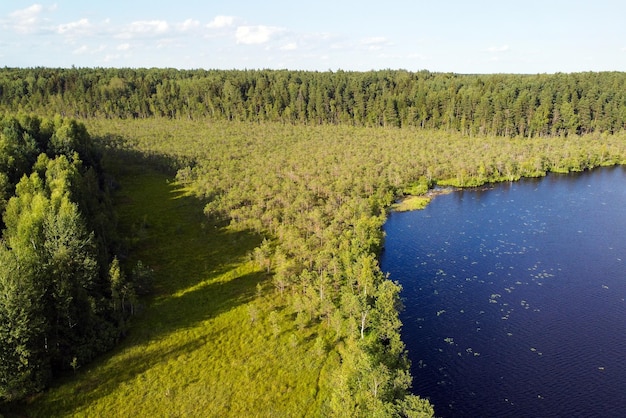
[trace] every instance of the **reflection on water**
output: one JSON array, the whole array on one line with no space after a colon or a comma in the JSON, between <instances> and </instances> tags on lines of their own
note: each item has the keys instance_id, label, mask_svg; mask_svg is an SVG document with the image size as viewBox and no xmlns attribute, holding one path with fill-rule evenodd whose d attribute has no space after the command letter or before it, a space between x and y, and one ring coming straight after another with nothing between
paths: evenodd
<instances>
[{"instance_id":1,"label":"reflection on water","mask_svg":"<svg viewBox=\"0 0 626 418\"><path fill-rule=\"evenodd\" d=\"M405 309L402 314L403 334L413 366L415 392L432 400L438 416L453 417L542 416L626 416L626 268L626 171L618 166L575 175L551 175L543 179L496 185L491 189L478 192L467 190L436 197L424 211L391 214L386 226L385 250L381 256L381 268L402 284Z\"/></svg>"}]
</instances>

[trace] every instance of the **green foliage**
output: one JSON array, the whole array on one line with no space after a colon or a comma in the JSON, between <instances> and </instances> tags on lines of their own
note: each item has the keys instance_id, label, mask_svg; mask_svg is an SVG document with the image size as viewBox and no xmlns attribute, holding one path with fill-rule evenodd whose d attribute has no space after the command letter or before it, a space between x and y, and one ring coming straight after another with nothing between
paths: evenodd
<instances>
[{"instance_id":1,"label":"green foliage","mask_svg":"<svg viewBox=\"0 0 626 418\"><path fill-rule=\"evenodd\" d=\"M207 201L205 209L209 221L221 225L228 222L234 231L254 231L266 237L249 256L272 280L259 294L273 298L275 306L268 306L264 317L257 304L243 311L245 321L256 329L264 327L272 337L317 330L313 351L334 365L332 373L320 372L332 390L319 393L321 415L354 416L433 414L428 402L407 394L411 379L397 320L398 288L384 277L377 266L376 255L382 244L381 227L388 207L414 185L443 183L447 179L455 179L465 185L514 179L526 175L538 175L560 166L592 167L602 161L620 161L626 153L626 146L621 136L586 136L571 138L532 138L470 137L447 132L406 129L394 130L338 126L304 127L291 125L230 122L176 122L164 120L134 121L90 121L90 130L110 139L111 128L121 134L146 155L152 155L157 151L193 163L180 171L177 177ZM285 309L293 316L292 331L278 318ZM284 344L293 347L290 336Z\"/></svg>"},{"instance_id":2,"label":"green foliage","mask_svg":"<svg viewBox=\"0 0 626 418\"><path fill-rule=\"evenodd\" d=\"M74 120L64 119L66 120L56 118L55 121L55 127L54 134L51 136L49 144L50 153L57 155L67 155L78 151L84 146L88 139L88 135L84 125L80 124Z\"/></svg>"},{"instance_id":3,"label":"green foliage","mask_svg":"<svg viewBox=\"0 0 626 418\"><path fill-rule=\"evenodd\" d=\"M61 416L65 415L108 416L112 411L122 416L302 416L319 416L321 405L331 390L328 380L320 379L320 371L335 366L327 357L328 348L318 355L317 339L326 347L328 336L323 328L313 327L298 328L289 309L278 299L264 270L259 269L248 255L261 241L257 235L227 227L206 218L202 212L203 203L177 184L167 182L168 177L143 166L132 166L126 161L122 168L126 174L119 177L122 187L116 195L121 230L142 235L135 240L129 256L120 267L136 265L139 257L153 267L154 289L151 298L138 301L143 306L127 329L127 334L118 347L92 364L83 365L59 383L17 409L18 413L30 416ZM135 225L147 223L150 227L140 231Z\"/></svg>"},{"instance_id":4,"label":"green foliage","mask_svg":"<svg viewBox=\"0 0 626 418\"><path fill-rule=\"evenodd\" d=\"M45 340L41 340L46 328L46 320L44 314L44 307L42 302L44 295L37 281L33 265L27 266L20 260L15 252L9 250L2 242L0 249L0 341L0 398L9 400L18 399L29 393L42 389L49 380L49 367L45 358ZM26 272L24 267L29 267Z\"/></svg>"},{"instance_id":5,"label":"green foliage","mask_svg":"<svg viewBox=\"0 0 626 418\"><path fill-rule=\"evenodd\" d=\"M441 129L469 136L494 135L510 137L563 136L593 133L617 133L625 128L626 74L621 72L520 75L507 74L479 75L384 70L364 72L319 72L272 70L235 70L113 69L58 69L38 68L26 69L0 68L0 108L13 111L27 110L50 115L62 114L80 118L137 118L160 117L183 119L270 122L311 125L330 124L394 128ZM71 126L55 126L59 133L55 138L53 148L62 153L68 142L65 133L71 131L72 141L83 136Z\"/></svg>"},{"instance_id":6,"label":"green foliage","mask_svg":"<svg viewBox=\"0 0 626 418\"><path fill-rule=\"evenodd\" d=\"M412 418L426 418L434 416L435 412L433 407L426 401L414 395L408 395L399 402L398 408L398 412L401 417Z\"/></svg>"},{"instance_id":7,"label":"green foliage","mask_svg":"<svg viewBox=\"0 0 626 418\"><path fill-rule=\"evenodd\" d=\"M84 125L57 117L40 121L31 117L3 118L0 142L0 203L6 207L1 273L3 288L9 290L0 314L12 328L0 329L10 351L0 368L3 397L12 398L43 387L53 372L65 368L84 373L86 361L117 338L122 328L138 336L98 369L88 388L50 394L56 412L62 400L78 395L79 410L89 404L92 416L116 407L117 387L149 387L143 394L130 389L128 414L161 415L202 412L199 393L212 401L211 412L247 415L261 411L280 415L303 414L337 416L432 416L431 404L408 393L411 383L404 346L399 335L399 286L384 277L375 258L383 243L381 228L392 202L406 194L421 195L433 185L466 187L556 172L577 171L626 161L623 112L625 76L621 73L487 76L380 71L363 73L329 72L94 69L49 70L0 69L1 108L112 118L86 121L106 149L108 162L122 165L139 157L179 173L176 178L206 203L198 234L206 227L221 239L219 247L202 235L189 235L206 248L185 255L177 238L191 234L187 226L157 212L164 199L144 199L153 210L120 223L130 235L121 249L128 253L123 266L110 255L114 216L98 216L98 209L110 209L97 157ZM137 296L148 293L154 283L154 292L142 326L127 328L126 315L142 308ZM260 353L273 356L243 367L236 360ZM165 383L159 376L172 376L164 393L146 395ZM307 358L312 367L295 366L293 357ZM173 399L183 407L165 411L162 405ZM210 370L196 380L187 378L198 368ZM213 359L227 359L230 366L225 372ZM150 261L154 272L138 262L138 255ZM187 358L191 366L175 374ZM39 294L38 303L21 303ZM145 192L135 189L131 201Z\"/></svg>"},{"instance_id":8,"label":"green foliage","mask_svg":"<svg viewBox=\"0 0 626 418\"><path fill-rule=\"evenodd\" d=\"M138 260L135 265L132 269L131 275L132 279L133 290L136 294L140 296L144 296L150 294L153 288L154 280L154 271L149 267L143 264L141 260Z\"/></svg>"},{"instance_id":9,"label":"green foliage","mask_svg":"<svg viewBox=\"0 0 626 418\"><path fill-rule=\"evenodd\" d=\"M432 186L431 182L425 176L421 176L417 181L410 184L402 190L405 195L411 195L416 196L426 194Z\"/></svg>"},{"instance_id":10,"label":"green foliage","mask_svg":"<svg viewBox=\"0 0 626 418\"><path fill-rule=\"evenodd\" d=\"M82 174L85 169L75 148L67 146L61 156L53 152L36 154L55 138L57 130L42 133L42 122L32 117L21 117L26 122L24 126L15 118L5 117L2 121L4 128L2 135L3 145L0 154L3 184L3 215L4 229L0 243L2 258L0 265L1 288L0 315L3 324L0 330L0 344L5 352L0 361L0 399L13 400L40 390L48 385L52 376L71 367L75 369L110 347L116 336L115 326L109 320L107 299L109 292L101 275L98 257L109 249L99 249L95 233L88 230L85 218L103 207L96 202L104 193L99 189L89 198L96 201L87 208L81 208L74 198L82 193L84 185ZM58 127L74 125L79 135L86 135L85 127L74 122L70 123L57 118ZM80 146L88 146L84 136ZM65 132L65 137L70 138L75 134Z\"/></svg>"},{"instance_id":11,"label":"green foliage","mask_svg":"<svg viewBox=\"0 0 626 418\"><path fill-rule=\"evenodd\" d=\"M431 198L427 196L410 196L403 198L397 203L392 206L392 209L399 212L407 211L420 210L426 207L431 200Z\"/></svg>"},{"instance_id":12,"label":"green foliage","mask_svg":"<svg viewBox=\"0 0 626 418\"><path fill-rule=\"evenodd\" d=\"M28 172L35 159L40 152L37 142L33 138L32 134L24 129L16 118L6 116L0 120L0 171L9 183L15 184L23 174Z\"/></svg>"}]
</instances>

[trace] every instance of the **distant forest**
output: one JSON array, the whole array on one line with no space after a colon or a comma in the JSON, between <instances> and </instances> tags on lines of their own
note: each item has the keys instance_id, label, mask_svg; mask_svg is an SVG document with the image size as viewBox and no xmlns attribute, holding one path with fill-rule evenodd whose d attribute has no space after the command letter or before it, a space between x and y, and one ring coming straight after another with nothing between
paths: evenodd
<instances>
[{"instance_id":1,"label":"distant forest","mask_svg":"<svg viewBox=\"0 0 626 418\"><path fill-rule=\"evenodd\" d=\"M81 118L144 118L151 117L280 122L296 124L343 124L372 127L378 126L413 127L454 131L467 135L494 135L512 137L562 136L593 133L614 133L624 129L626 122L626 72L519 75L502 74L488 75L466 75L396 70L361 72L317 72L278 70L219 70L42 68L22 69L0 68L0 107L4 110L34 112Z\"/></svg>"}]
</instances>

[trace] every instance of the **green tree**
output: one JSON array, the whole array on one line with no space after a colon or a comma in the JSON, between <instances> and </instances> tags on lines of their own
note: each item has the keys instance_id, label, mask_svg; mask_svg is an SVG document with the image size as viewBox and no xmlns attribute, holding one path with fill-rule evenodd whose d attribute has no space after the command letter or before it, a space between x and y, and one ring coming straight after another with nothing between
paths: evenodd
<instances>
[{"instance_id":1,"label":"green tree","mask_svg":"<svg viewBox=\"0 0 626 418\"><path fill-rule=\"evenodd\" d=\"M49 325L45 303L46 291L44 270L45 262L40 251L43 247L43 221L49 209L49 200L43 195L43 185L38 176L34 173L30 178L24 177L17 186L17 196L10 199L6 208L4 242L1 247L0 282L0 294L3 300L0 304L0 346L12 354L3 355L1 359L0 393L6 398L16 398L41 389L47 384L51 374L49 358L47 353L51 346L48 338Z\"/></svg>"},{"instance_id":2,"label":"green tree","mask_svg":"<svg viewBox=\"0 0 626 418\"><path fill-rule=\"evenodd\" d=\"M18 252L9 250L4 243L0 243L0 399L12 400L20 398L26 394L38 391L45 387L50 377L49 364L46 360L46 352L49 347L46 335L47 323L44 313L43 299L44 293L38 281L36 266L18 258Z\"/></svg>"}]
</instances>

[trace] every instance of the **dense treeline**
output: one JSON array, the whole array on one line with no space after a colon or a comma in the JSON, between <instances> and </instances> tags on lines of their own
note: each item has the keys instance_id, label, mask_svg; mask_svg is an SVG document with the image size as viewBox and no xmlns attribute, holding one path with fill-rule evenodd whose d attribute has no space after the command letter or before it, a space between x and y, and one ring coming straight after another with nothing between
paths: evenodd
<instances>
[{"instance_id":1,"label":"dense treeline","mask_svg":"<svg viewBox=\"0 0 626 418\"><path fill-rule=\"evenodd\" d=\"M0 116L0 209L3 213L0 246L0 400L12 400L40 390L49 384L53 376L63 371L81 367L95 356L112 347L124 331L124 321L129 315L136 296L132 283L127 279L113 253L115 249L115 219L109 199L107 185L100 164L99 154L93 145L84 125L72 120L59 118L45 119L22 115L18 117Z\"/></svg>"},{"instance_id":2,"label":"dense treeline","mask_svg":"<svg viewBox=\"0 0 626 418\"><path fill-rule=\"evenodd\" d=\"M489 134L512 137L555 136L594 133L614 133L624 129L626 122L626 72L520 75L463 75L423 71L317 72L266 70L232 71L218 70L129 69L15 69L5 68L0 71L0 106L5 109L43 112L82 118L98 117L111 118L143 118L155 116L173 118L204 118L246 121L273 121L308 124L348 124L358 126L410 126L457 131L467 135Z\"/></svg>"}]
</instances>

